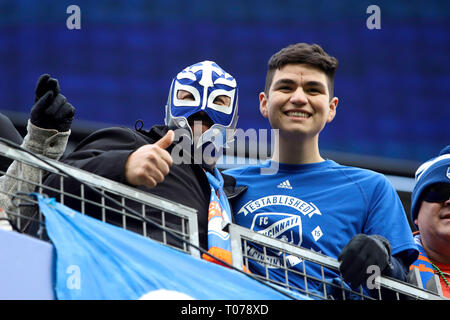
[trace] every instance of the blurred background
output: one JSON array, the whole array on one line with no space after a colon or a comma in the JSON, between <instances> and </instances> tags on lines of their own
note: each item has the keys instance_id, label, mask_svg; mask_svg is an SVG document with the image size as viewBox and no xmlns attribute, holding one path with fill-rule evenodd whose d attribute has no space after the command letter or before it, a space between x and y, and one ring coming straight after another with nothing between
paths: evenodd
<instances>
[{"instance_id":1,"label":"blurred background","mask_svg":"<svg viewBox=\"0 0 450 320\"><path fill-rule=\"evenodd\" d=\"M321 133L320 144L324 156L342 163L371 169L390 175L407 206L414 172L420 163L436 155L450 140L450 108L447 103L450 90L450 0L406 0L402 1L326 0L233 0L223 1L185 0L49 1L8 1L0 0L0 112L8 115L23 135L34 97L34 88L40 74L47 73L59 80L62 92L77 109L69 149L89 133L99 128L115 125L134 127L136 119L143 119L145 129L164 122L164 109L171 80L185 66L207 59L214 61L236 77L239 87L239 128L270 128L269 123L258 112L258 94L264 87L267 62L271 55L289 44L298 42L317 43L340 61L335 81L335 93L340 99L336 119ZM74 3L81 9L81 30L69 30L65 23L70 16L65 9ZM381 29L368 30L365 21L372 15L366 12L369 5L378 5L381 11Z\"/></svg>"}]
</instances>

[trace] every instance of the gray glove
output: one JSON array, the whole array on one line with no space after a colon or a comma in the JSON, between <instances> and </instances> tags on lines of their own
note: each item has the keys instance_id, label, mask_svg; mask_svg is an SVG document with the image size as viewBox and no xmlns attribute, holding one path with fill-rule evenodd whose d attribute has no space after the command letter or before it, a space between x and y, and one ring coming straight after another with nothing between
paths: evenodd
<instances>
[{"instance_id":1,"label":"gray glove","mask_svg":"<svg viewBox=\"0 0 450 320\"><path fill-rule=\"evenodd\" d=\"M35 103L32 107L30 117L31 123L38 127L46 129L55 129L61 132L69 131L75 113L75 109L60 92L59 84L57 79L52 78L47 74L43 74L38 80L35 92Z\"/></svg>"}]
</instances>

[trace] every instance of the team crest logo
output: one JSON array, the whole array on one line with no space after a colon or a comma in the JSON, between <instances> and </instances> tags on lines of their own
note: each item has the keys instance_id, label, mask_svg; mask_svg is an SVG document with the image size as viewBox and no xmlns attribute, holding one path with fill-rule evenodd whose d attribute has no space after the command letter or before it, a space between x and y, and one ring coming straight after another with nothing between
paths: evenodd
<instances>
[{"instance_id":1,"label":"team crest logo","mask_svg":"<svg viewBox=\"0 0 450 320\"><path fill-rule=\"evenodd\" d=\"M302 241L302 226L301 217L295 214L291 214L270 212L265 213L261 213L254 216L252 225L250 229L261 234L274 238L276 238L291 244L300 245ZM291 267L297 265L302 261L300 258L290 255L283 257L281 252L267 248L265 255L257 248L250 246L247 249L247 254L255 260L263 262L269 269L282 267L285 263ZM283 259L287 260L284 263Z\"/></svg>"},{"instance_id":2,"label":"team crest logo","mask_svg":"<svg viewBox=\"0 0 450 320\"><path fill-rule=\"evenodd\" d=\"M296 197L285 195L270 195L258 199L249 201L242 206L237 213L237 220L247 221L246 224L250 229L256 232L288 243L293 245L300 246L303 241L303 232L302 219L313 219L318 216L322 216L322 213L314 203L305 201ZM268 268L279 268L284 266L293 267L302 262L302 259L292 255L286 255L279 251L267 247L265 253L256 244L247 246L247 255L256 263ZM323 233L319 226L311 234L316 242L322 237ZM276 208L276 210L287 210L295 213L279 212L260 212L267 207Z\"/></svg>"},{"instance_id":3,"label":"team crest logo","mask_svg":"<svg viewBox=\"0 0 450 320\"><path fill-rule=\"evenodd\" d=\"M300 215L291 214L270 212L270 213L265 212L265 213L256 214L253 219L251 230L270 237L279 239L294 245L301 245L302 239L302 224Z\"/></svg>"},{"instance_id":4,"label":"team crest logo","mask_svg":"<svg viewBox=\"0 0 450 320\"><path fill-rule=\"evenodd\" d=\"M450 178L450 167L447 168L446 176L449 180Z\"/></svg>"}]
</instances>

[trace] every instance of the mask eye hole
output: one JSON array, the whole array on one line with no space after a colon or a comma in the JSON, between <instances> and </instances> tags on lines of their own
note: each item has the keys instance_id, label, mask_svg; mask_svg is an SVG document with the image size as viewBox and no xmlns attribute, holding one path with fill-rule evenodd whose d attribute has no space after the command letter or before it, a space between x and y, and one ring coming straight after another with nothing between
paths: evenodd
<instances>
[{"instance_id":1,"label":"mask eye hole","mask_svg":"<svg viewBox=\"0 0 450 320\"><path fill-rule=\"evenodd\" d=\"M195 101L195 98L193 94L192 93L185 90L181 90L181 89L177 91L177 99L182 100Z\"/></svg>"},{"instance_id":2,"label":"mask eye hole","mask_svg":"<svg viewBox=\"0 0 450 320\"><path fill-rule=\"evenodd\" d=\"M214 104L222 106L229 107L231 102L231 98L228 96L222 95L220 95L216 97L213 102Z\"/></svg>"}]
</instances>

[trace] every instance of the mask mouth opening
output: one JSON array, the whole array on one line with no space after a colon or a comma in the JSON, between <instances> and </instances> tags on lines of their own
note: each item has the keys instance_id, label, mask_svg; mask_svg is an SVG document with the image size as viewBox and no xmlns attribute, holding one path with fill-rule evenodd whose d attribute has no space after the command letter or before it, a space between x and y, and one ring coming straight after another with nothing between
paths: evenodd
<instances>
[{"instance_id":1,"label":"mask mouth opening","mask_svg":"<svg viewBox=\"0 0 450 320\"><path fill-rule=\"evenodd\" d=\"M213 126L215 124L205 111L200 111L188 117L188 122L192 129L193 125L195 121L200 121L202 124L203 125L209 128Z\"/></svg>"}]
</instances>

